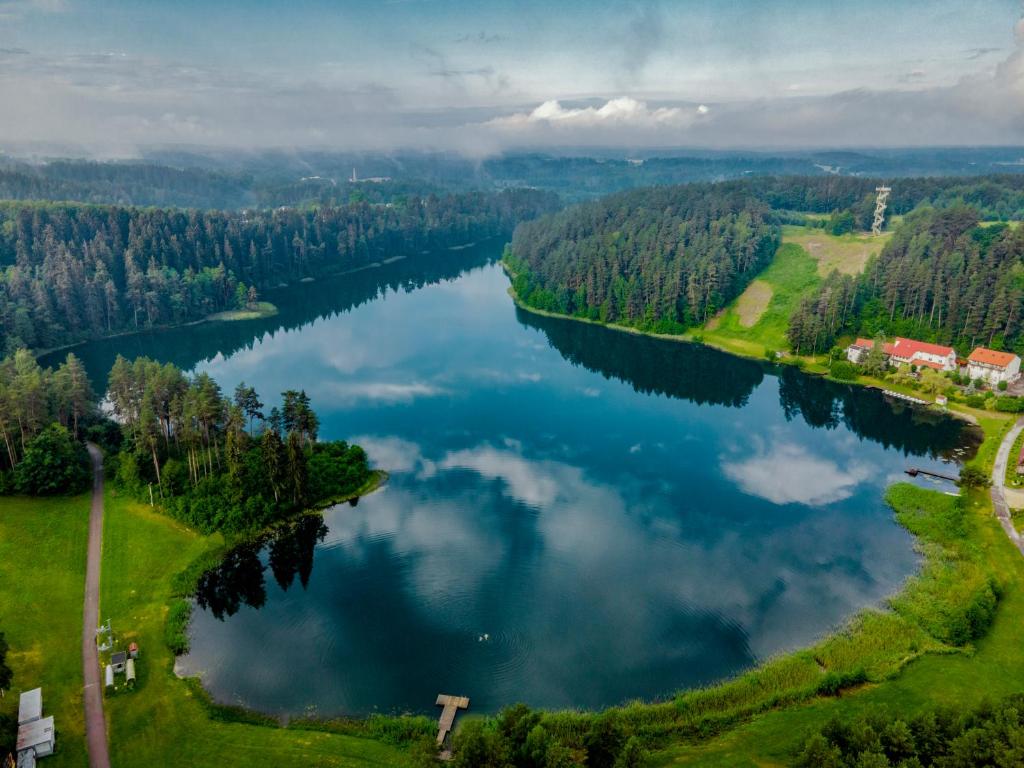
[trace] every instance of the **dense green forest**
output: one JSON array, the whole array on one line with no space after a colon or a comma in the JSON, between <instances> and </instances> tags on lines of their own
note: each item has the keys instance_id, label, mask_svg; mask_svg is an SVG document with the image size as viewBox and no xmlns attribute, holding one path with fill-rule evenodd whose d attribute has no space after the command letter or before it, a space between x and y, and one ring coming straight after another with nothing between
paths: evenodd
<instances>
[{"instance_id":1,"label":"dense green forest","mask_svg":"<svg viewBox=\"0 0 1024 768\"><path fill-rule=\"evenodd\" d=\"M111 371L108 394L117 420L123 425L124 445L116 460L116 480L122 487L144 499L159 503L169 514L202 531L238 532L259 528L315 504L341 498L359 491L371 478L365 451L344 441L318 442L319 421L304 391L282 392L282 405L266 412L256 391L240 382L231 397L224 396L218 384L204 372L191 378L173 365L140 358L131 363L119 356Z\"/></svg>"},{"instance_id":2,"label":"dense green forest","mask_svg":"<svg viewBox=\"0 0 1024 768\"><path fill-rule=\"evenodd\" d=\"M339 273L397 256L416 255L496 236L507 236L519 221L553 209L557 201L549 194L523 190L494 194L477 193L409 199L405 204L377 205L363 203L304 211L288 209L255 213L201 212L66 204L0 204L0 351L21 347L47 348L105 334L201 319L211 313L240 306L255 297L252 290Z\"/></svg>"},{"instance_id":3,"label":"dense green forest","mask_svg":"<svg viewBox=\"0 0 1024 768\"><path fill-rule=\"evenodd\" d=\"M82 362L70 354L56 370L41 368L28 350L20 351L0 361L0 494L16 491L33 495L75 492L84 489L89 479L88 458L80 440L98 426L97 403Z\"/></svg>"},{"instance_id":4,"label":"dense green forest","mask_svg":"<svg viewBox=\"0 0 1024 768\"><path fill-rule=\"evenodd\" d=\"M980 213L972 207L959 206L943 209L924 207L909 214L880 253L860 277L830 275L815 294L805 299L791 319L788 335L791 346L798 353L820 352L832 347L838 335L846 333L900 335L953 345L966 353L976 345L1024 351L1024 229L1003 224L979 225Z\"/></svg>"},{"instance_id":5,"label":"dense green forest","mask_svg":"<svg viewBox=\"0 0 1024 768\"><path fill-rule=\"evenodd\" d=\"M816 734L808 740L796 763L801 768L888 768L893 765L902 768L973 768L979 766L1024 766L1024 695L1017 694L997 702L986 701L974 708L965 710L949 707L928 709L908 718L884 708L874 707L853 721L844 721L834 717Z\"/></svg>"},{"instance_id":6,"label":"dense green forest","mask_svg":"<svg viewBox=\"0 0 1024 768\"><path fill-rule=\"evenodd\" d=\"M770 222L770 210L742 185L690 185L631 191L586 204L519 226L505 258L514 278L514 288L520 300L535 308L663 332L676 332L704 321L740 293L755 274L768 264L779 244L779 228Z\"/></svg>"}]
</instances>

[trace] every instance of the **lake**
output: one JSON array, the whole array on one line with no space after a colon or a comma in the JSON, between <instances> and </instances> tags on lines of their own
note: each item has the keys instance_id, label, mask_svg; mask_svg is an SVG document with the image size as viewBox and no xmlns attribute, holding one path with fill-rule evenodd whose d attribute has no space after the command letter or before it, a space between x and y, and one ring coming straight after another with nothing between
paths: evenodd
<instances>
[{"instance_id":1,"label":"lake","mask_svg":"<svg viewBox=\"0 0 1024 768\"><path fill-rule=\"evenodd\" d=\"M98 342L75 350L100 382L117 354L150 356L212 374L226 391L244 379L273 405L284 388L305 388L322 419L321 437L355 440L391 478L380 491L291 525L273 537L241 548L204 579L191 629L192 652L178 662L181 673L199 674L216 700L286 715L432 712L437 693L468 695L476 712L489 712L519 700L538 707L602 707L634 698L651 699L724 678L777 653L804 646L895 591L918 564L911 537L896 524L881 495L910 466L957 472L946 463L971 454L978 435L962 423L858 389L693 345L651 339L516 310L493 245L404 261L266 296L281 309L274 319L205 325Z\"/></svg>"}]
</instances>

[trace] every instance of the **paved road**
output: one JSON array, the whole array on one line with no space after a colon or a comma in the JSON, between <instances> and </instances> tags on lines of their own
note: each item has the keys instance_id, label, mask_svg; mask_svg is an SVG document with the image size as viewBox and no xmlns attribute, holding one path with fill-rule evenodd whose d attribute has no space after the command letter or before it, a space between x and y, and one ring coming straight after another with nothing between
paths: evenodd
<instances>
[{"instance_id":1,"label":"paved road","mask_svg":"<svg viewBox=\"0 0 1024 768\"><path fill-rule=\"evenodd\" d=\"M1009 508L1004 495L1004 487L1005 475L1012 447L1016 439L1024 428L1024 419L1020 419L1005 437L998 450L994 464L990 494L996 514L1005 532L1021 553L1024 556L1024 541L1013 524Z\"/></svg>"},{"instance_id":2,"label":"paved road","mask_svg":"<svg viewBox=\"0 0 1024 768\"><path fill-rule=\"evenodd\" d=\"M83 662L85 722L90 768L109 768L110 764L103 706L103 692L97 648L95 638L95 629L99 626L98 613L102 544L103 518L103 477L102 454L98 447L90 443L88 447L93 467L93 485L89 526L88 550L84 602L82 644L82 658Z\"/></svg>"}]
</instances>

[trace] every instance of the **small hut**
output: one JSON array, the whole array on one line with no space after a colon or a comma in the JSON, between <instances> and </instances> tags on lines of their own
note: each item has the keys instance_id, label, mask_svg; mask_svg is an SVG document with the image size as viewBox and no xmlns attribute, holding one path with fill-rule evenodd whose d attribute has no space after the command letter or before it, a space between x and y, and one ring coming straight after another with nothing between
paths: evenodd
<instances>
[{"instance_id":1,"label":"small hut","mask_svg":"<svg viewBox=\"0 0 1024 768\"><path fill-rule=\"evenodd\" d=\"M126 663L126 683L128 687L134 687L136 684L136 672L134 659L129 658Z\"/></svg>"},{"instance_id":2,"label":"small hut","mask_svg":"<svg viewBox=\"0 0 1024 768\"><path fill-rule=\"evenodd\" d=\"M19 701L18 724L19 726L42 719L42 697L41 688L37 688L21 693Z\"/></svg>"},{"instance_id":3,"label":"small hut","mask_svg":"<svg viewBox=\"0 0 1024 768\"><path fill-rule=\"evenodd\" d=\"M106 688L110 689L114 687L114 671L112 666L109 663L105 668L105 684Z\"/></svg>"},{"instance_id":4,"label":"small hut","mask_svg":"<svg viewBox=\"0 0 1024 768\"><path fill-rule=\"evenodd\" d=\"M124 674L127 660L127 653L122 650L111 655L110 663L113 668L115 674Z\"/></svg>"},{"instance_id":5,"label":"small hut","mask_svg":"<svg viewBox=\"0 0 1024 768\"><path fill-rule=\"evenodd\" d=\"M133 641L129 644L128 648L128 652L131 659L135 659L138 658L139 652L139 647L137 643Z\"/></svg>"}]
</instances>

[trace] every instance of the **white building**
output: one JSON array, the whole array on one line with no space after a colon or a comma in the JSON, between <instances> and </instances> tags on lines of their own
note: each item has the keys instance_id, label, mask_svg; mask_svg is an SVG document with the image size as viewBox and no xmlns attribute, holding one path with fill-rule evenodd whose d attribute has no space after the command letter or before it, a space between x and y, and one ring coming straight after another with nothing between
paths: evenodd
<instances>
[{"instance_id":1,"label":"white building","mask_svg":"<svg viewBox=\"0 0 1024 768\"><path fill-rule=\"evenodd\" d=\"M969 356L967 369L969 377L973 380L981 379L993 387L1002 381L1009 383L1017 379L1020 374L1021 359L1015 354L978 347Z\"/></svg>"},{"instance_id":2,"label":"white building","mask_svg":"<svg viewBox=\"0 0 1024 768\"><path fill-rule=\"evenodd\" d=\"M884 344L883 351L888 361L893 365L909 364L919 367L929 367L939 371L954 371L957 367L955 350L950 347L900 337L896 337L893 342ZM847 359L854 363L863 363L874 346L874 340L859 338L847 348Z\"/></svg>"}]
</instances>

